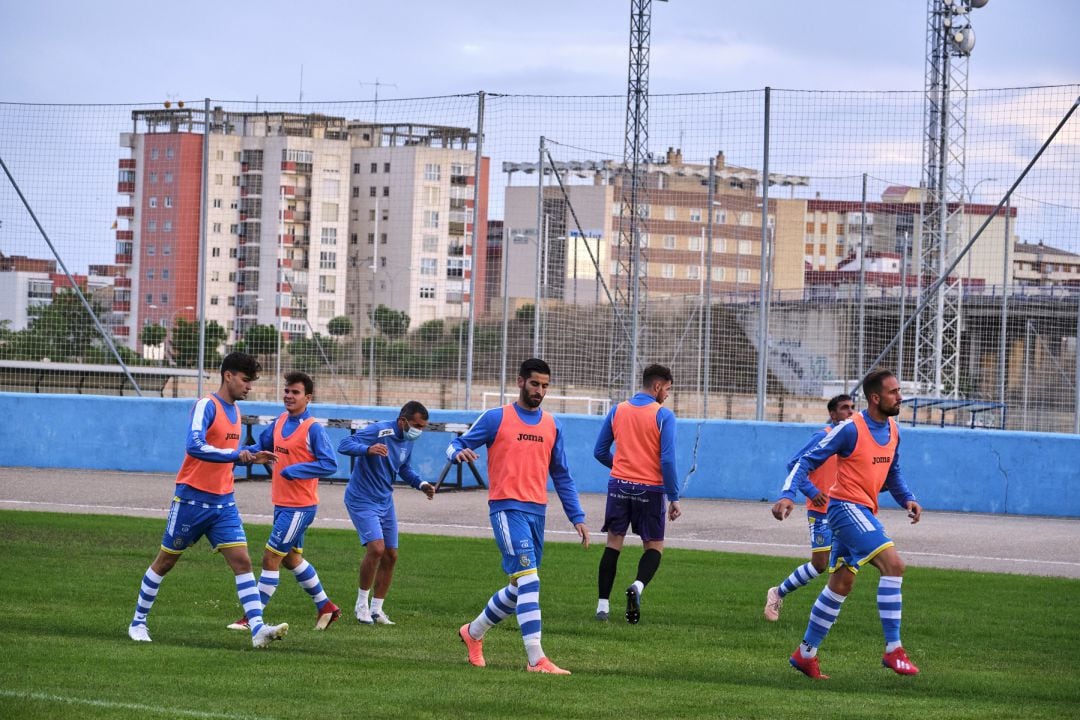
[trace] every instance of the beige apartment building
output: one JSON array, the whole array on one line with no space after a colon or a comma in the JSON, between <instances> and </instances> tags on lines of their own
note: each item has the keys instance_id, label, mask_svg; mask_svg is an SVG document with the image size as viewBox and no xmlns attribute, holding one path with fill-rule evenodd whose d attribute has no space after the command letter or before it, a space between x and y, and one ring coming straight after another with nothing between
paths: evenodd
<instances>
[{"instance_id":1,"label":"beige apartment building","mask_svg":"<svg viewBox=\"0 0 1080 720\"><path fill-rule=\"evenodd\" d=\"M363 334L372 304L386 304L422 319L467 315L472 252L471 235L477 217L471 193L476 184L474 155L469 129L379 125L316 114L212 111L208 120L201 109L134 110L132 132L121 134L120 143L131 155L119 161L118 192L129 200L118 208L116 263L126 269L119 279L110 324L115 334L136 349L140 327L153 322L172 327L178 317L191 321L197 316L199 271L205 272L205 315L226 329L231 344L253 325L273 325L288 339L327 333L330 319L346 314ZM436 277L423 286L402 269L427 269L434 260ZM203 133L208 141L206 215L202 216ZM200 232L206 234L206 257L200 255Z\"/></svg>"}]
</instances>

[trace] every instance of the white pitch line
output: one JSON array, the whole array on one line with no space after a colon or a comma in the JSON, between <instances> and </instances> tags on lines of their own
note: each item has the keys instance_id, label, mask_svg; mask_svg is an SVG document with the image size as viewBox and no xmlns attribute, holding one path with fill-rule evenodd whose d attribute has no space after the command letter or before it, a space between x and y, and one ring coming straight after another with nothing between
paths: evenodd
<instances>
[{"instance_id":1,"label":"white pitch line","mask_svg":"<svg viewBox=\"0 0 1080 720\"><path fill-rule=\"evenodd\" d=\"M938 553L904 550L904 555L954 560L1021 563L1030 563L1080 568L1080 562L989 556ZM75 508L80 509L121 510L165 513L167 509L124 506L100 505L0 499L0 504L8 504L30 506ZM790 544L732 540L689 538L680 538L676 536L667 536L670 541L720 546L791 549L805 548L803 544ZM484 534L490 532L490 527L475 525L399 522L399 526L413 528L449 529L474 531ZM319 520L325 523L340 523L348 525L352 522L346 518L320 517ZM245 518L273 519L272 515L256 513L243 513ZM577 536L576 532L563 530L546 530L547 534L558 535Z\"/></svg>"},{"instance_id":2,"label":"white pitch line","mask_svg":"<svg viewBox=\"0 0 1080 720\"><path fill-rule=\"evenodd\" d=\"M189 710L141 704L98 700L63 696L44 693L0 690L0 697L31 700L43 702L90 706L111 709L121 709L134 711L142 713L152 713L172 717L176 716L222 720L256 720L257 716Z\"/></svg>"}]
</instances>

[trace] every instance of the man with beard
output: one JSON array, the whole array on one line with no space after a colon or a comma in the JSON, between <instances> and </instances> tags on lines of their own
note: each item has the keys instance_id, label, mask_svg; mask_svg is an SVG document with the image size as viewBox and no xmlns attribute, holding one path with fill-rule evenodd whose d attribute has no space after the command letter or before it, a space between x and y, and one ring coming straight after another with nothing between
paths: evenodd
<instances>
[{"instance_id":1,"label":"man with beard","mask_svg":"<svg viewBox=\"0 0 1080 720\"><path fill-rule=\"evenodd\" d=\"M493 595L477 618L459 628L458 635L466 646L470 665L485 667L482 644L486 631L511 614L517 618L528 658L527 671L563 675L571 674L546 657L541 645L540 581L538 571L542 559L547 498L547 479L550 474L564 511L587 549L589 535L575 485L567 465L561 424L540 406L549 388L551 372L546 362L533 358L521 363L518 376L519 397L515 403L485 411L465 434L451 442L446 455L454 462L468 462L479 458L475 450L482 445L488 447L489 511L494 535L502 557L502 569L509 577L509 583Z\"/></svg>"},{"instance_id":2,"label":"man with beard","mask_svg":"<svg viewBox=\"0 0 1080 720\"><path fill-rule=\"evenodd\" d=\"M813 606L803 641L788 659L791 665L812 679L826 679L819 669L817 651L836 619L843 603L852 590L857 573L866 564L873 564L880 572L877 602L886 645L881 664L899 674L914 675L920 671L910 660L900 642L902 596L901 587L905 564L877 517L878 495L883 488L888 489L897 503L907 510L912 523L920 522L922 509L906 485L900 472L898 426L893 418L899 414L902 398L898 380L890 370L875 370L864 379L862 386L868 408L838 425L818 444L800 458L794 480L799 484L830 457L837 456L837 479L829 490L828 523L833 533L829 581Z\"/></svg>"}]
</instances>

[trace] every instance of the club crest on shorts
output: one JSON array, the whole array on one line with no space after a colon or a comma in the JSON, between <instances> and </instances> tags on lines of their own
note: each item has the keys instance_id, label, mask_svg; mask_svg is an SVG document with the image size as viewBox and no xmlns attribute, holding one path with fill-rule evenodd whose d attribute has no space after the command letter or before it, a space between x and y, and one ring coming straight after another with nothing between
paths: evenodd
<instances>
[{"instance_id":1,"label":"club crest on shorts","mask_svg":"<svg viewBox=\"0 0 1080 720\"><path fill-rule=\"evenodd\" d=\"M519 564L523 567L529 567L531 563L529 557L523 553L519 558Z\"/></svg>"}]
</instances>

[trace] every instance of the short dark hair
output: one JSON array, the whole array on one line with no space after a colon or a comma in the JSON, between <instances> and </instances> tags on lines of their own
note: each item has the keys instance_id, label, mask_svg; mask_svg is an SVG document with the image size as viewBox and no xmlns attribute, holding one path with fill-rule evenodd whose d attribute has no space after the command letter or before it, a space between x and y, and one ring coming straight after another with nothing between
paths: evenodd
<instances>
[{"instance_id":1,"label":"short dark hair","mask_svg":"<svg viewBox=\"0 0 1080 720\"><path fill-rule=\"evenodd\" d=\"M673 376L671 371L668 367L658 364L651 364L644 369L642 376L642 387L646 387L658 380L665 382L673 382Z\"/></svg>"},{"instance_id":2,"label":"short dark hair","mask_svg":"<svg viewBox=\"0 0 1080 720\"><path fill-rule=\"evenodd\" d=\"M252 380L258 379L259 373L262 369L261 365L255 357L249 354L242 352L230 352L223 360L220 369L222 380L224 380L224 374L228 372L241 373L247 375Z\"/></svg>"},{"instance_id":3,"label":"short dark hair","mask_svg":"<svg viewBox=\"0 0 1080 720\"><path fill-rule=\"evenodd\" d=\"M827 404L827 410L831 413L835 411L840 403L846 401L853 401L853 398L847 394L839 394L830 399Z\"/></svg>"},{"instance_id":4,"label":"short dark hair","mask_svg":"<svg viewBox=\"0 0 1080 720\"><path fill-rule=\"evenodd\" d=\"M519 369L519 378L528 379L534 373L544 374L550 376L551 372L550 368L546 362L537 358L529 358L522 362Z\"/></svg>"},{"instance_id":5,"label":"short dark hair","mask_svg":"<svg viewBox=\"0 0 1080 720\"><path fill-rule=\"evenodd\" d=\"M299 383L303 384L306 395L313 395L314 384L312 379L308 374L301 371L292 371L284 374L284 379L287 386Z\"/></svg>"},{"instance_id":6,"label":"short dark hair","mask_svg":"<svg viewBox=\"0 0 1080 720\"><path fill-rule=\"evenodd\" d=\"M890 377L895 377L895 375L891 370L883 369L877 369L869 373L863 381L862 388L864 397L868 400L871 394L880 394L883 386L884 380Z\"/></svg>"},{"instance_id":7,"label":"short dark hair","mask_svg":"<svg viewBox=\"0 0 1080 720\"><path fill-rule=\"evenodd\" d=\"M414 415L419 414L425 421L429 419L429 413L426 407L418 401L412 400L405 403L402 407L398 416L407 420L411 419Z\"/></svg>"}]
</instances>

